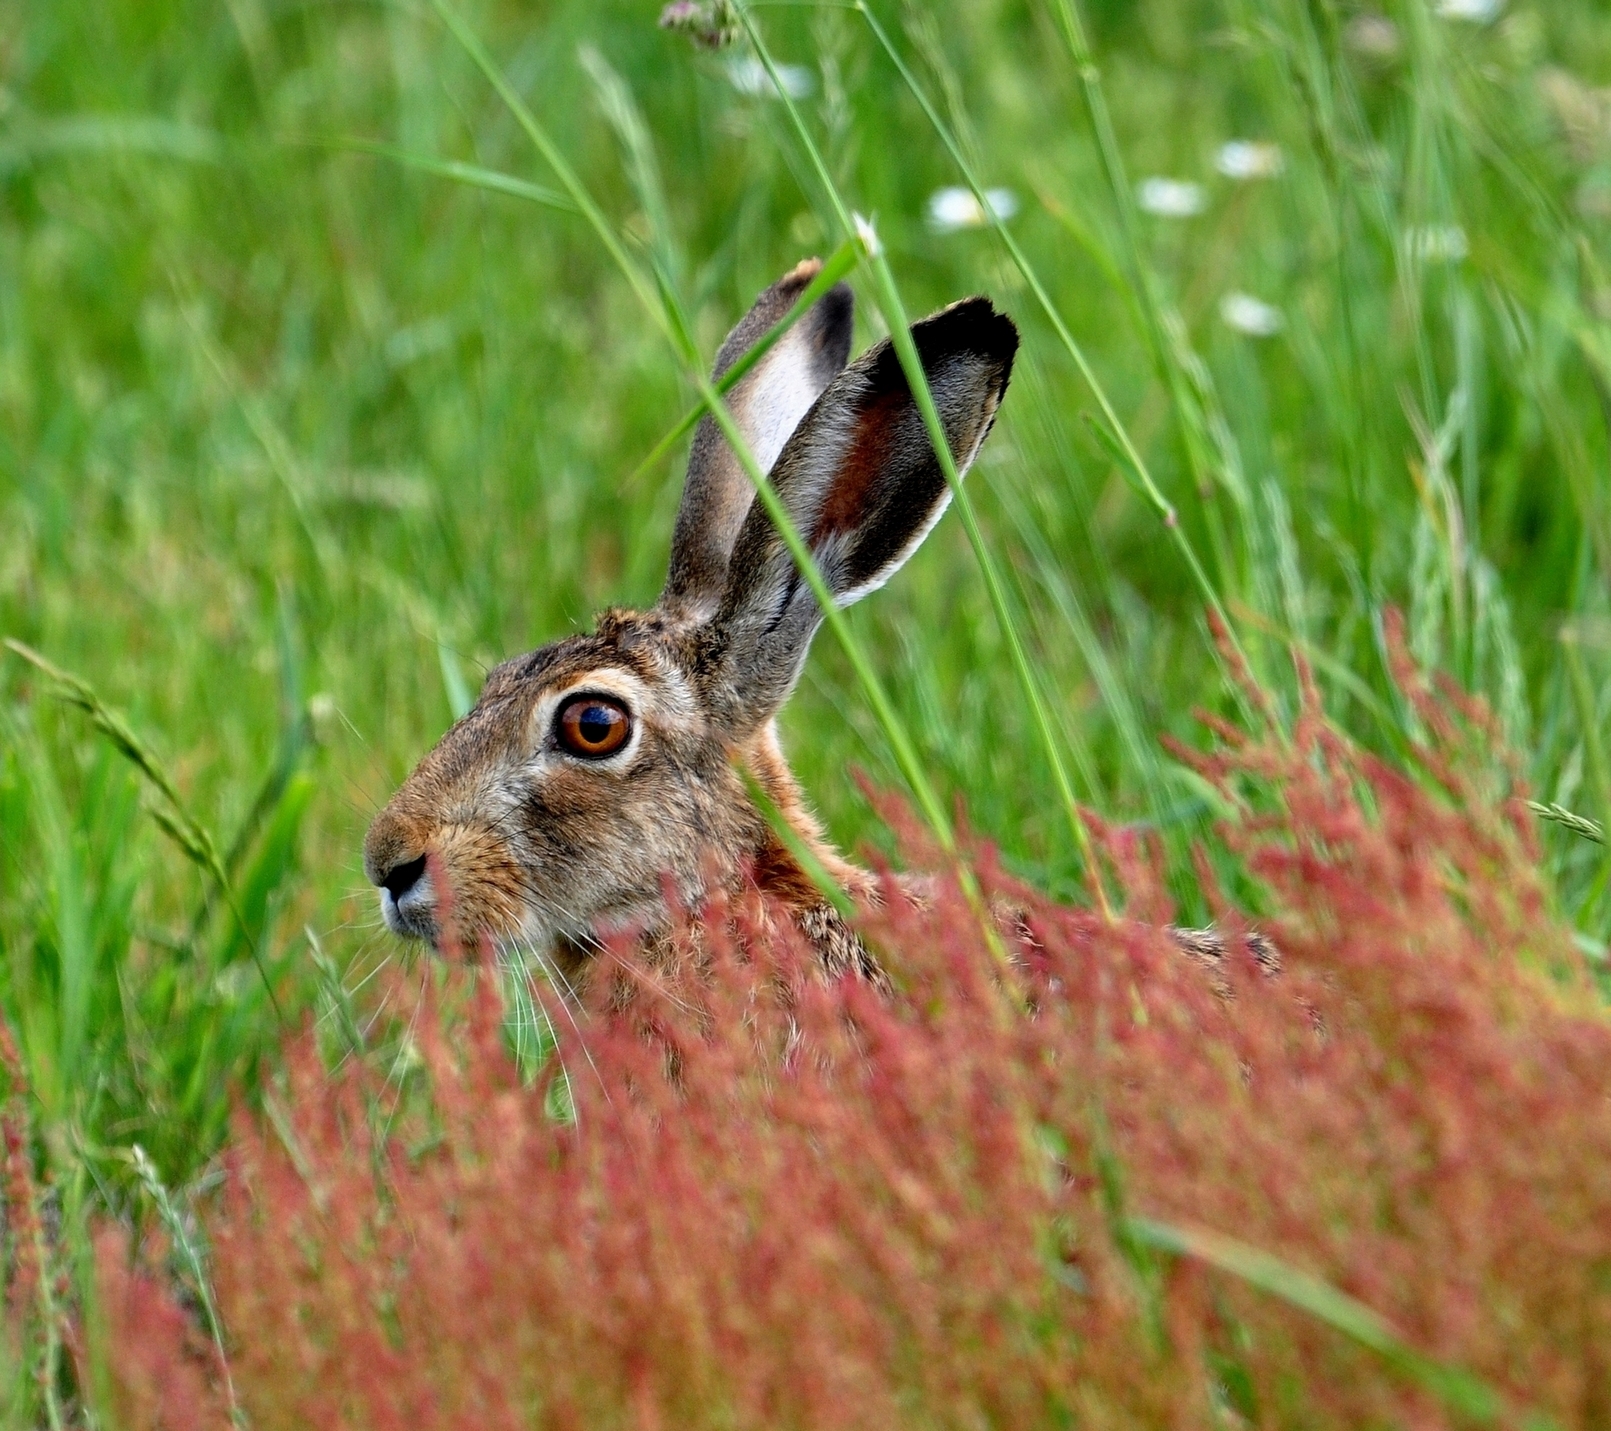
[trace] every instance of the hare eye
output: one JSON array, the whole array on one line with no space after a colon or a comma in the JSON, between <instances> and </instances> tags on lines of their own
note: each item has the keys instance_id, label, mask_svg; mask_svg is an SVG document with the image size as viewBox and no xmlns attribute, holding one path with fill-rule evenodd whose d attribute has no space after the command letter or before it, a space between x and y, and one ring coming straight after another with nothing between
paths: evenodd
<instances>
[{"instance_id":1,"label":"hare eye","mask_svg":"<svg viewBox=\"0 0 1611 1431\"><path fill-rule=\"evenodd\" d=\"M587 758L600 758L614 753L624 745L631 733L631 718L625 707L613 700L597 696L585 695L572 698L561 707L556 724L558 741L570 753Z\"/></svg>"}]
</instances>

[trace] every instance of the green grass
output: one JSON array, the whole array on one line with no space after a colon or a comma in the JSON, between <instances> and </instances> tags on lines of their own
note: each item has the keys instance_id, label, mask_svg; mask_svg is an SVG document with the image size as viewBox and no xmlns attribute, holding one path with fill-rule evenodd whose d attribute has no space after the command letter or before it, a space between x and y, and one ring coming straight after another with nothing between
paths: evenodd
<instances>
[{"instance_id":1,"label":"green grass","mask_svg":"<svg viewBox=\"0 0 1611 1431\"><path fill-rule=\"evenodd\" d=\"M1215 812L1159 737L1194 738L1194 709L1238 711L1204 618L1215 604L1283 715L1295 709L1290 643L1307 652L1334 715L1389 755L1413 733L1383 669L1382 612L1402 606L1416 655L1490 698L1540 800L1611 821L1611 768L1601 727L1611 695L1611 443L1610 140L1611 21L1586 7L1512 5L1491 25L1395 6L1396 54L1365 54L1351 8L1289 0L1109 0L1076 16L1064 0L923 5L760 5L749 12L772 56L813 76L795 123L777 99L741 93L721 57L657 29L653 3L464 4L459 13L575 171L633 271L675 294L704 361L756 291L806 253L836 249L847 210L871 216L908 314L983 290L1020 320L1026 343L999 425L969 483L979 547L954 513L893 585L845 620L891 703L882 722L842 645L825 633L784 724L788 748L835 834L849 847L884 837L846 767L904 786L889 730L911 733L914 769L1037 883L1073 894L1084 864L1057 777L1101 817L1158 832L1187 918L1205 916L1188 855ZM187 1186L218 1144L232 1087L247 1086L283 1027L255 963L274 973L291 1021L393 958L357 858L365 822L498 659L578 628L603 604L652 602L664 570L681 462L642 463L700 394L658 322L468 54L427 6L110 0L101 5L25 4L0 56L0 629L25 642L122 713L174 796L120 755L94 720L17 655L0 660L0 1004L21 1033L53 1173L77 1200L140 1200L135 1143L170 1187ZM1556 821L1541 836L1560 905L1594 949L1611 933L1611 853ZM1020 199L1002 230L931 231L928 196L969 174ZM1205 212L1178 220L1139 211L1133 187L1158 174L1202 183ZM1239 183L1214 172L1219 145L1241 137L1280 145L1280 176ZM1274 305L1285 326L1267 339L1233 331L1219 307L1235 291ZM860 340L878 337L894 290L862 266Z\"/></svg>"}]
</instances>

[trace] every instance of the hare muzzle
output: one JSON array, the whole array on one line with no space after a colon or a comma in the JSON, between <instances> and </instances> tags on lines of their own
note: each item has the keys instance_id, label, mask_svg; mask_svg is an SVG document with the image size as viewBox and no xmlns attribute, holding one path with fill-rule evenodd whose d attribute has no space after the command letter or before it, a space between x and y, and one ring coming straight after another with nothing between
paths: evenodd
<instances>
[{"instance_id":1,"label":"hare muzzle","mask_svg":"<svg viewBox=\"0 0 1611 1431\"><path fill-rule=\"evenodd\" d=\"M373 822L365 847L366 874L378 888L383 919L394 933L439 945L472 946L486 939L503 942L518 936L525 922L525 885L518 865L500 832L476 822L435 823L407 810L408 801L395 801ZM400 795L413 794L406 785Z\"/></svg>"}]
</instances>

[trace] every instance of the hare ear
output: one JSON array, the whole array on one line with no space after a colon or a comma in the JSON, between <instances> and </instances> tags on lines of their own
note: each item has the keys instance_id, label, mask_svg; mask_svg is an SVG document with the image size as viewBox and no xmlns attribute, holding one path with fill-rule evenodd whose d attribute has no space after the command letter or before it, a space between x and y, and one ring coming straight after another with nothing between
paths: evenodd
<instances>
[{"instance_id":1,"label":"hare ear","mask_svg":"<svg viewBox=\"0 0 1611 1431\"><path fill-rule=\"evenodd\" d=\"M795 430L775 465L771 480L840 606L848 605L885 582L914 551L948 506L951 493L893 347L886 338L838 376ZM774 714L794 686L823 613L763 507L755 504L734 547L723 604L709 626L704 667L707 700L715 717L743 729ZM987 434L1008 382L1018 342L1016 326L982 297L965 300L913 326L911 331L959 472L965 473Z\"/></svg>"},{"instance_id":2,"label":"hare ear","mask_svg":"<svg viewBox=\"0 0 1611 1431\"><path fill-rule=\"evenodd\" d=\"M769 471L800 419L845 364L851 342L854 300L849 287L839 283L814 304L726 396L739 428L763 471ZM732 549L753 500L753 486L709 413L697 426L673 539L668 579L659 604L681 619L709 618L721 599ZM809 258L765 291L724 342L716 361L712 380L718 380L773 325L782 319L822 268L820 260Z\"/></svg>"}]
</instances>

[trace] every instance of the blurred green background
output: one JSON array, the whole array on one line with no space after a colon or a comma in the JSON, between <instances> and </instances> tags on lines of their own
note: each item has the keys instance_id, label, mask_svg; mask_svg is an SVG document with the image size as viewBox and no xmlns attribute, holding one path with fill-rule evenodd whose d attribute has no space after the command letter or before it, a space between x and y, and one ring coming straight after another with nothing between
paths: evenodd
<instances>
[{"instance_id":1,"label":"blurred green background","mask_svg":"<svg viewBox=\"0 0 1611 1431\"><path fill-rule=\"evenodd\" d=\"M0 1005L20 1030L52 1158L80 1196L116 1196L137 1141L171 1180L189 1179L217 1144L230 1092L306 1007L332 1012L394 953L360 871L363 827L494 661L584 626L601 605L651 603L663 576L683 457L629 477L694 398L663 338L580 218L353 148L355 139L554 184L517 125L430 7L317 0L25 0L5 6L0 38L0 628L88 682L145 740L229 873L230 899L148 812L179 818L87 716L17 654L0 658ZM1035 277L1112 400L1263 683L1291 714L1294 643L1311 657L1332 714L1366 744L1402 755L1415 723L1384 673L1383 611L1402 607L1415 653L1490 699L1539 798L1605 822L1611 784L1601 733L1611 667L1607 382L1611 380L1611 19L1600 6L1464 0L1365 7L1325 0L1106 0L1083 9L1115 138L1104 165L1056 0L875 0L871 12L985 185ZM1206 917L1188 855L1216 813L1159 737L1200 740L1193 710L1238 711L1207 631L1204 599L1170 530L1087 419L1100 405L1027 278L966 192L946 145L857 5L753 6L844 200L874 220L912 315L982 290L1017 317L1026 338L1009 399L969 483L1050 702L1080 798L1105 819L1157 832L1187 919ZM653 0L464 1L461 11L637 254L655 242L709 356L761 286L842 238L805 153L747 46L710 53L659 27ZM953 516L890 587L852 613L937 783L1031 880L1074 896L1081 867L978 572ZM786 743L836 837L849 846L886 840L847 767L901 784L841 651L824 635L784 722ZM1542 835L1563 912L1600 955L1608 927L1605 849L1552 825ZM643 118L666 195L659 240L601 95L625 93ZM881 335L873 304L862 302L857 345ZM266 1000L252 950L278 982L280 1014Z\"/></svg>"}]
</instances>

